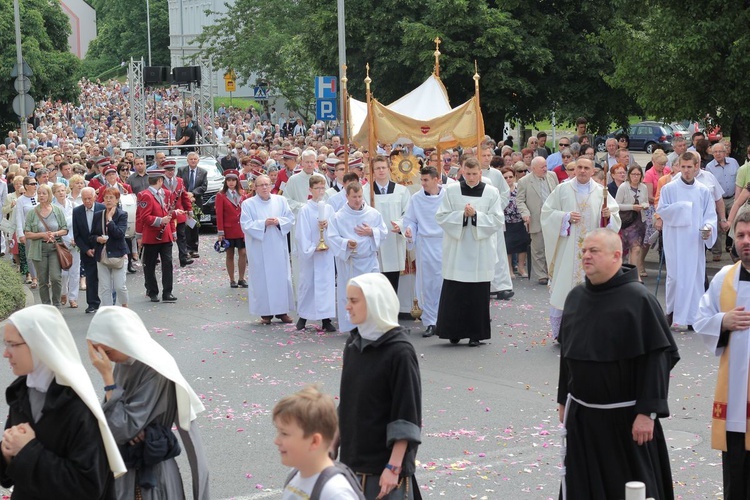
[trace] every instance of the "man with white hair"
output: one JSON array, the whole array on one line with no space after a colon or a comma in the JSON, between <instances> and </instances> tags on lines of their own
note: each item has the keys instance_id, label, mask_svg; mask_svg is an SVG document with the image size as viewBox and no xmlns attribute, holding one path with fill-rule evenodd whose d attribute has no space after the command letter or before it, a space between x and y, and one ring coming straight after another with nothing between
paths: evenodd
<instances>
[{"instance_id":1,"label":"man with white hair","mask_svg":"<svg viewBox=\"0 0 750 500\"><path fill-rule=\"evenodd\" d=\"M296 216L300 208L306 204L309 196L309 179L314 175L325 177L315 171L317 164L317 155L315 151L309 149L302 152L300 165L303 170L293 175L289 179L283 192L283 196L286 198L290 208Z\"/></svg>"}]
</instances>

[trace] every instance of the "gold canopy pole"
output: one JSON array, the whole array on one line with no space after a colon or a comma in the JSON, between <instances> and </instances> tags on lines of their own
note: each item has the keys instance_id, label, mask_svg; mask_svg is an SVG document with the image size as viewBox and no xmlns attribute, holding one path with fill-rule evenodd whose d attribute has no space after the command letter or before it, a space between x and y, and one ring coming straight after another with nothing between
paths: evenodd
<instances>
[{"instance_id":1,"label":"gold canopy pole","mask_svg":"<svg viewBox=\"0 0 750 500\"><path fill-rule=\"evenodd\" d=\"M370 206L374 208L374 189L373 182L374 176L373 163L372 159L374 158L376 151L374 115L372 105L372 99L370 85L372 81L369 75L369 62L366 65L366 77L364 81L366 85L366 97L368 113L368 148L370 161L368 166L370 173L370 195L371 201Z\"/></svg>"},{"instance_id":2,"label":"gold canopy pole","mask_svg":"<svg viewBox=\"0 0 750 500\"><path fill-rule=\"evenodd\" d=\"M434 40L435 44L436 44L436 48L434 52L435 62L434 74L439 78L440 77L440 73L439 58L441 54L439 50L439 46L442 40L438 37L437 36Z\"/></svg>"},{"instance_id":3,"label":"gold canopy pole","mask_svg":"<svg viewBox=\"0 0 750 500\"><path fill-rule=\"evenodd\" d=\"M349 139L348 116L348 96L347 85L348 79L346 75L347 66L342 64L343 75L341 79L342 97L343 137L343 144L345 148L344 154L345 172L349 172Z\"/></svg>"},{"instance_id":4,"label":"gold canopy pole","mask_svg":"<svg viewBox=\"0 0 750 500\"><path fill-rule=\"evenodd\" d=\"M480 130L484 131L483 130L483 125L482 121L480 105L479 88L479 83L480 77L478 74L478 69L476 59L475 62L475 73L473 77L475 84L475 95L476 117L476 122L477 146L476 157L479 158L480 152L481 143L483 134L480 135Z\"/></svg>"}]
</instances>

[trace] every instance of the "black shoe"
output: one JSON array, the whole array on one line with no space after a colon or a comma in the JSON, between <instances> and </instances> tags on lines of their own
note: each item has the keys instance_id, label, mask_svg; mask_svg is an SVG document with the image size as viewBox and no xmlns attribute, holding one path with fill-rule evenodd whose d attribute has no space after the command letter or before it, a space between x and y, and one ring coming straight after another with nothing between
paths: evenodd
<instances>
[{"instance_id":1,"label":"black shoe","mask_svg":"<svg viewBox=\"0 0 750 500\"><path fill-rule=\"evenodd\" d=\"M131 265L128 265L127 272L129 274L135 274L136 272L131 263Z\"/></svg>"},{"instance_id":2,"label":"black shoe","mask_svg":"<svg viewBox=\"0 0 750 500\"><path fill-rule=\"evenodd\" d=\"M233 288L238 288L238 283L233 280L231 280L230 283L230 287Z\"/></svg>"},{"instance_id":3,"label":"black shoe","mask_svg":"<svg viewBox=\"0 0 750 500\"><path fill-rule=\"evenodd\" d=\"M497 298L501 300L508 300L514 296L514 291L512 290L505 290L503 291L496 292L496 294Z\"/></svg>"},{"instance_id":4,"label":"black shoe","mask_svg":"<svg viewBox=\"0 0 750 500\"><path fill-rule=\"evenodd\" d=\"M450 343L456 345L454 344L458 344L460 341L460 339L450 339Z\"/></svg>"},{"instance_id":5,"label":"black shoe","mask_svg":"<svg viewBox=\"0 0 750 500\"><path fill-rule=\"evenodd\" d=\"M176 302L177 300L177 299L174 295L170 294L166 295L164 295L163 294L162 299L164 302Z\"/></svg>"},{"instance_id":6,"label":"black shoe","mask_svg":"<svg viewBox=\"0 0 750 500\"><path fill-rule=\"evenodd\" d=\"M479 340L470 340L468 344L469 347L476 347L481 345L479 344L481 344Z\"/></svg>"},{"instance_id":7,"label":"black shoe","mask_svg":"<svg viewBox=\"0 0 750 500\"><path fill-rule=\"evenodd\" d=\"M548 284L548 280L547 278L543 278L538 280L538 284L542 285L546 285Z\"/></svg>"},{"instance_id":8,"label":"black shoe","mask_svg":"<svg viewBox=\"0 0 750 500\"><path fill-rule=\"evenodd\" d=\"M687 330L690 331L694 331L694 329L692 325L687 325Z\"/></svg>"},{"instance_id":9,"label":"black shoe","mask_svg":"<svg viewBox=\"0 0 750 500\"><path fill-rule=\"evenodd\" d=\"M237 283L239 287L244 288L248 288L248 284L246 280L242 279L239 279Z\"/></svg>"},{"instance_id":10,"label":"black shoe","mask_svg":"<svg viewBox=\"0 0 750 500\"><path fill-rule=\"evenodd\" d=\"M435 335L435 330L434 332L435 326L433 325L429 325L425 330L422 335L423 338L426 338L431 337Z\"/></svg>"},{"instance_id":11,"label":"black shoe","mask_svg":"<svg viewBox=\"0 0 750 500\"><path fill-rule=\"evenodd\" d=\"M86 308L85 313L92 313L97 311L98 309L98 307L90 306Z\"/></svg>"},{"instance_id":12,"label":"black shoe","mask_svg":"<svg viewBox=\"0 0 750 500\"><path fill-rule=\"evenodd\" d=\"M300 317L296 323L296 328L297 330L301 330L305 329L306 323L306 319Z\"/></svg>"},{"instance_id":13,"label":"black shoe","mask_svg":"<svg viewBox=\"0 0 750 500\"><path fill-rule=\"evenodd\" d=\"M200 258L200 256L198 252L191 252L193 251L189 252L189 256L194 259Z\"/></svg>"},{"instance_id":14,"label":"black shoe","mask_svg":"<svg viewBox=\"0 0 750 500\"><path fill-rule=\"evenodd\" d=\"M322 327L325 331L329 333L333 333L337 331L336 327L333 325L331 319L324 319L322 322Z\"/></svg>"},{"instance_id":15,"label":"black shoe","mask_svg":"<svg viewBox=\"0 0 750 500\"><path fill-rule=\"evenodd\" d=\"M180 267L184 267L192 264L193 262L194 264L194 260L190 259L185 260L180 262Z\"/></svg>"},{"instance_id":16,"label":"black shoe","mask_svg":"<svg viewBox=\"0 0 750 500\"><path fill-rule=\"evenodd\" d=\"M160 302L158 295L149 295L150 301L156 303Z\"/></svg>"}]
</instances>

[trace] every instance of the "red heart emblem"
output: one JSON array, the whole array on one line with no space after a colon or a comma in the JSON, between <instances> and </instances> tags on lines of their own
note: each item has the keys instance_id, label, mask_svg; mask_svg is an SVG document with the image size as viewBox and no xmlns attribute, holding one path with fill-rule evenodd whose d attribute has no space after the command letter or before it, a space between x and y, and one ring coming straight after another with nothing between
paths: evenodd
<instances>
[{"instance_id":1,"label":"red heart emblem","mask_svg":"<svg viewBox=\"0 0 750 500\"><path fill-rule=\"evenodd\" d=\"M428 126L422 126L421 128L421 132L424 134L426 134L430 131L430 127Z\"/></svg>"}]
</instances>

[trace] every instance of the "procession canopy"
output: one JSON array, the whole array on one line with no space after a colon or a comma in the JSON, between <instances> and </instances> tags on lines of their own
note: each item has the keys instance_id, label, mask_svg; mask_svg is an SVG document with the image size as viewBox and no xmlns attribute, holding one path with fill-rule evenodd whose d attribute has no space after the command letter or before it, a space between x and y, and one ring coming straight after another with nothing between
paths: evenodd
<instances>
[{"instance_id":1,"label":"procession canopy","mask_svg":"<svg viewBox=\"0 0 750 500\"><path fill-rule=\"evenodd\" d=\"M375 99L371 100L376 139L385 143L394 143L403 138L411 139L415 145L424 148L438 146L443 149L459 146L472 148L484 134L483 119L475 96L456 108L451 108L446 90L439 77L434 74L414 90L387 106ZM353 142L367 145L369 129L368 110L365 102L349 98L349 121L352 132Z\"/></svg>"}]
</instances>

